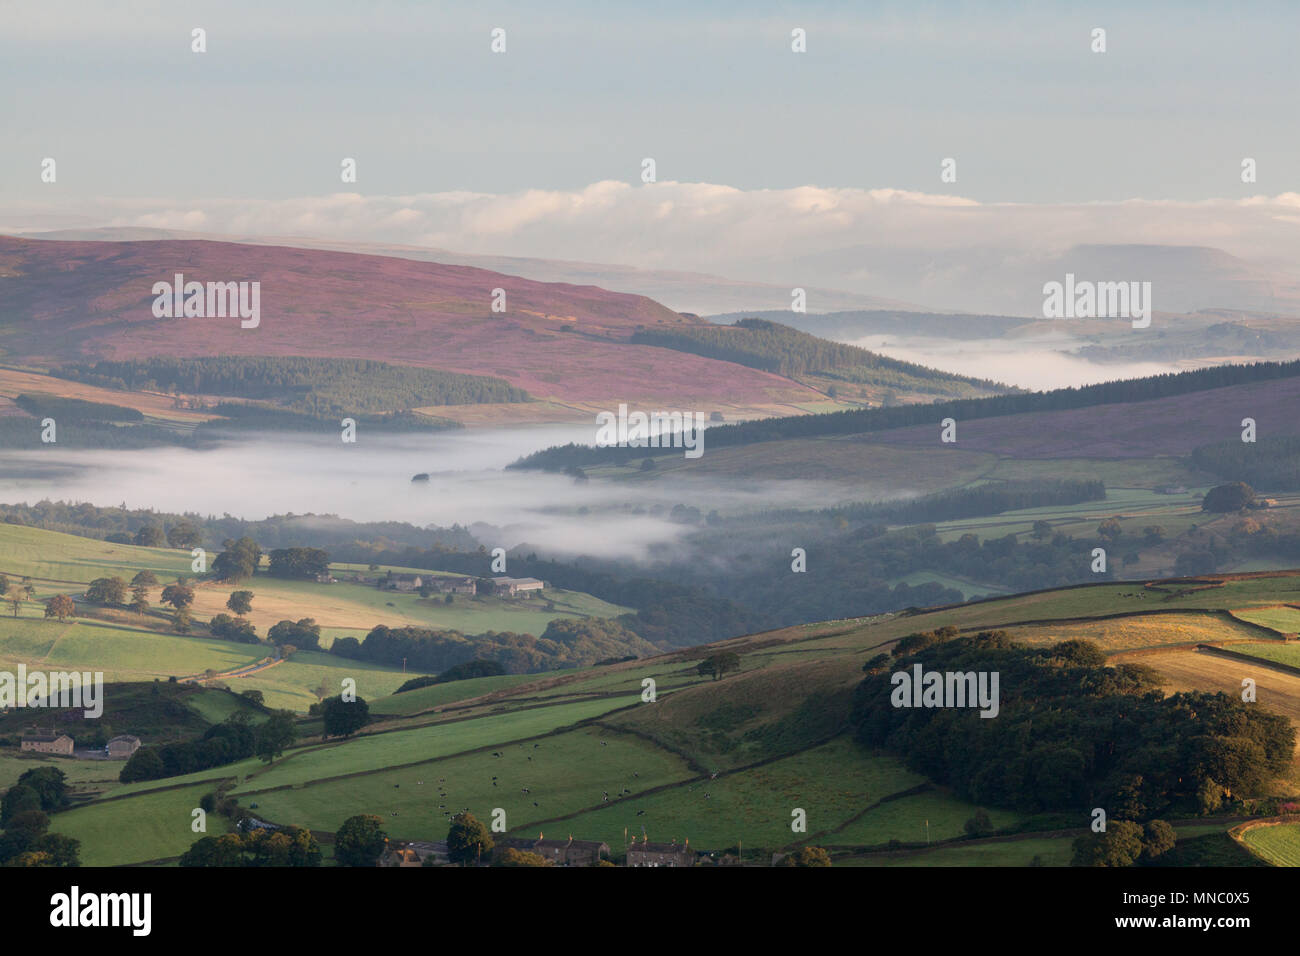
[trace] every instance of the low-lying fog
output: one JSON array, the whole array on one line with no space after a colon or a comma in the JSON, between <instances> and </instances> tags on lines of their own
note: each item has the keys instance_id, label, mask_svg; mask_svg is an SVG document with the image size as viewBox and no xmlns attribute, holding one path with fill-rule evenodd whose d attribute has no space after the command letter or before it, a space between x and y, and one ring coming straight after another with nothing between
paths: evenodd
<instances>
[{"instance_id":1,"label":"low-lying fog","mask_svg":"<svg viewBox=\"0 0 1300 956\"><path fill-rule=\"evenodd\" d=\"M1142 361L1123 363L1097 363L1065 351L1083 344L1070 337L1025 339L1014 342L995 340L982 344L972 341L876 334L849 340L850 344L888 356L953 373L978 377L1035 390L1046 390L1181 371L1196 363L1183 364Z\"/></svg>"},{"instance_id":2,"label":"low-lying fog","mask_svg":"<svg viewBox=\"0 0 1300 956\"><path fill-rule=\"evenodd\" d=\"M639 558L679 539L690 527L667 520L667 513L676 503L698 508L703 513L761 507L823 507L870 491L790 481L730 482L699 479L577 483L570 477L536 471L504 471L504 466L527 453L556 444L595 442L595 424L455 431L423 435L358 436L356 444L343 444L336 435L258 434L202 451L170 447L137 451L63 450L55 446L7 454L0 468L0 503L32 503L45 499L221 516L227 514L253 520L276 514L332 514L358 521L402 521L418 526L467 526L488 548L528 543L547 553ZM416 473L429 473L429 482L411 482ZM662 517L647 513L656 505L662 506Z\"/></svg>"}]
</instances>

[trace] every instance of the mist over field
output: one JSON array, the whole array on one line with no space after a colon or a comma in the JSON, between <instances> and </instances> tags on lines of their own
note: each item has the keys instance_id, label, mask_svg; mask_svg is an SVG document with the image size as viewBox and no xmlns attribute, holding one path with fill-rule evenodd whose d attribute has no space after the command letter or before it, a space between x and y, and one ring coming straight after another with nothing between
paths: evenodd
<instances>
[{"instance_id":1,"label":"mist over field","mask_svg":"<svg viewBox=\"0 0 1300 956\"><path fill-rule=\"evenodd\" d=\"M336 436L258 433L205 450L164 447L131 452L43 449L10 453L0 468L0 502L17 503L46 499L210 515L228 514L253 521L273 514L332 515L361 522L396 521L421 526L466 526L489 547L527 544L546 554L623 558L663 557L691 526L669 520L668 513L679 504L707 511L786 507L818 507L859 494L895 498L907 489L856 488L811 481L731 481L691 477L645 482L576 481L568 476L540 471L507 471L504 467L525 454L559 443L593 443L595 426L573 425L464 430L424 435L361 436L355 445L341 443ZM429 474L429 482L410 480L417 473Z\"/></svg>"},{"instance_id":2,"label":"mist over field","mask_svg":"<svg viewBox=\"0 0 1300 956\"><path fill-rule=\"evenodd\" d=\"M1099 363L1068 352L1080 342L1070 337L1021 339L1012 341L992 341L987 344L963 340L883 335L875 334L851 340L850 344L897 359L924 365L952 373L980 377L1027 389L1044 390L1089 385L1107 381L1136 378L1178 371L1213 363L1203 362L1178 363L1146 361Z\"/></svg>"}]
</instances>

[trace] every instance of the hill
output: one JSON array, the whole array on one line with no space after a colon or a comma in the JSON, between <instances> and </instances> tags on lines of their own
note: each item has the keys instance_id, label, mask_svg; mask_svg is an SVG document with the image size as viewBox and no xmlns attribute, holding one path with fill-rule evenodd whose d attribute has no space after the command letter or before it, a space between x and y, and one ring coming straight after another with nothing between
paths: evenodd
<instances>
[{"instance_id":1,"label":"hill","mask_svg":"<svg viewBox=\"0 0 1300 956\"><path fill-rule=\"evenodd\" d=\"M378 718L357 737L343 742L307 739L269 767L254 761L115 791L121 799L91 804L68 814L78 834L101 862L124 863L180 854L191 836L181 832L132 851L95 836L97 828L137 804L142 812L163 796L162 783L202 793L224 778L241 805L269 821L307 825L326 837L349 815L377 813L392 839L443 839L449 814L466 806L482 820L503 808L511 835L555 834L608 841L617 858L630 838L685 842L714 862L743 844L746 861L767 863L772 852L807 843L832 848L836 865L1066 865L1087 818L986 808L989 829L966 832L978 809L884 750L863 749L850 738L851 697L867 662L907 635L952 625L960 636L1000 628L1027 647L1074 637L1095 641L1113 664L1135 659L1157 667L1184 654L1215 657L1197 646L1286 645L1281 636L1239 619L1300 598L1300 571L1081 587L1000 598L964 605L787 628L646 659L526 679L489 678L448 685L422 700L403 694L373 702ZM1224 836L1237 822L1275 812L1280 798L1300 787L1294 769L1255 795L1238 795L1213 815L1172 817L1179 840L1173 861L1204 859L1211 838L1219 865L1249 865L1248 852ZM1277 693L1260 667L1260 706L1300 721L1300 699ZM739 668L714 681L698 671L702 658L728 651L737 655ZM1215 690L1229 670L1184 678L1191 689ZM793 809L807 813L807 832L791 831ZM655 699L646 698L646 680L654 681Z\"/></svg>"}]
</instances>

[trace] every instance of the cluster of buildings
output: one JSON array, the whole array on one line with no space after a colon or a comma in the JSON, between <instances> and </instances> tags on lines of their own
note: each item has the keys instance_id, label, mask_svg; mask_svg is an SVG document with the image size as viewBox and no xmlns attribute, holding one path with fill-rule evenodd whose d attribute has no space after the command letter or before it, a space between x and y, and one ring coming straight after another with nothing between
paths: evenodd
<instances>
[{"instance_id":1,"label":"cluster of buildings","mask_svg":"<svg viewBox=\"0 0 1300 956\"><path fill-rule=\"evenodd\" d=\"M441 593L474 595L477 590L477 581L472 577L454 577L390 572L387 576L378 579L377 584L380 588L402 592L418 592L424 590ZM530 596L534 593L540 593L546 586L545 582L535 578L500 577L491 578L494 594L509 597Z\"/></svg>"},{"instance_id":2,"label":"cluster of buildings","mask_svg":"<svg viewBox=\"0 0 1300 956\"><path fill-rule=\"evenodd\" d=\"M68 756L75 756L74 739L67 734L56 734L52 733L47 735L37 734L22 735L19 750L23 751ZM141 740L137 736L124 734L111 738L101 752L83 754L101 759L127 759L141 747Z\"/></svg>"},{"instance_id":3,"label":"cluster of buildings","mask_svg":"<svg viewBox=\"0 0 1300 956\"><path fill-rule=\"evenodd\" d=\"M490 861L497 863L507 850L537 854L552 865L573 867L596 866L610 858L610 846L604 842L577 840L570 836L566 839L546 839L539 833L538 839L495 837ZM697 854L689 848L689 840L684 844L651 843L644 839L628 845L625 865L629 867L689 867L695 865ZM407 867L446 865L449 861L447 842L394 842L389 845L380 861L380 866Z\"/></svg>"}]
</instances>

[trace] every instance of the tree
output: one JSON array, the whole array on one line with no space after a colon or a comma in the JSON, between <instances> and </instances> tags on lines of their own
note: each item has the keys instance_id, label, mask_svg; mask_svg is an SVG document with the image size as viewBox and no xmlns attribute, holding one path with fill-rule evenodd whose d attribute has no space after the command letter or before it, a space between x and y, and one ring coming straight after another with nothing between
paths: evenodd
<instances>
[{"instance_id":1,"label":"tree","mask_svg":"<svg viewBox=\"0 0 1300 956\"><path fill-rule=\"evenodd\" d=\"M60 623L66 622L68 618L75 614L75 604L70 597L60 594L52 597L45 602L45 618L57 618Z\"/></svg>"},{"instance_id":2,"label":"tree","mask_svg":"<svg viewBox=\"0 0 1300 956\"><path fill-rule=\"evenodd\" d=\"M964 823L964 830L967 835L973 837L985 837L993 831L993 825L987 812L982 809L977 809L976 813Z\"/></svg>"},{"instance_id":3,"label":"tree","mask_svg":"<svg viewBox=\"0 0 1300 956\"><path fill-rule=\"evenodd\" d=\"M1122 528L1119 521L1116 517L1111 517L1100 523L1097 529L1098 535L1108 543L1112 543L1117 540L1122 536Z\"/></svg>"},{"instance_id":4,"label":"tree","mask_svg":"<svg viewBox=\"0 0 1300 956\"><path fill-rule=\"evenodd\" d=\"M1122 867L1129 866L1138 859L1143 850L1141 826L1131 821L1110 821L1104 833L1090 833L1075 840L1073 845L1074 853L1071 865L1076 866L1107 867Z\"/></svg>"},{"instance_id":5,"label":"tree","mask_svg":"<svg viewBox=\"0 0 1300 956\"><path fill-rule=\"evenodd\" d=\"M1052 535L1052 526L1047 520L1035 520L1032 526L1031 537L1040 541L1047 539Z\"/></svg>"},{"instance_id":6,"label":"tree","mask_svg":"<svg viewBox=\"0 0 1300 956\"><path fill-rule=\"evenodd\" d=\"M225 834L221 836L206 836L199 839L182 856L177 865L184 867L236 867L242 865L243 840L238 834Z\"/></svg>"},{"instance_id":7,"label":"tree","mask_svg":"<svg viewBox=\"0 0 1300 956\"><path fill-rule=\"evenodd\" d=\"M1166 529L1163 526L1157 525L1143 527L1142 531L1144 538L1144 542L1148 545L1156 545L1163 541L1167 535Z\"/></svg>"},{"instance_id":8,"label":"tree","mask_svg":"<svg viewBox=\"0 0 1300 956\"><path fill-rule=\"evenodd\" d=\"M25 784L18 783L8 789L0 802L0 827L8 828L12 819L18 815L27 812L40 810L42 806L41 797L37 790Z\"/></svg>"},{"instance_id":9,"label":"tree","mask_svg":"<svg viewBox=\"0 0 1300 956\"><path fill-rule=\"evenodd\" d=\"M159 582L157 578L152 571L146 569L140 571L132 578L131 583L132 587L138 587L142 586L149 587L157 586Z\"/></svg>"},{"instance_id":10,"label":"tree","mask_svg":"<svg viewBox=\"0 0 1300 956\"><path fill-rule=\"evenodd\" d=\"M322 712L325 736L350 736L366 724L369 719L369 711L367 702L359 697L350 702L344 701L340 695L322 700Z\"/></svg>"},{"instance_id":11,"label":"tree","mask_svg":"<svg viewBox=\"0 0 1300 956\"><path fill-rule=\"evenodd\" d=\"M251 610L251 603L254 596L253 592L246 590L237 590L232 592L226 603L226 607L238 615L242 616Z\"/></svg>"},{"instance_id":12,"label":"tree","mask_svg":"<svg viewBox=\"0 0 1300 956\"><path fill-rule=\"evenodd\" d=\"M120 605L124 603L126 592L126 583L122 578L116 576L99 578L91 582L86 592L87 600L105 605Z\"/></svg>"},{"instance_id":13,"label":"tree","mask_svg":"<svg viewBox=\"0 0 1300 956\"><path fill-rule=\"evenodd\" d=\"M702 676L711 676L715 681L720 680L727 671L739 670L740 664L739 656L733 652L721 652L703 660L697 668L697 673Z\"/></svg>"},{"instance_id":14,"label":"tree","mask_svg":"<svg viewBox=\"0 0 1300 956\"><path fill-rule=\"evenodd\" d=\"M778 865L784 867L830 867L832 863L829 853L823 848L811 846L804 846L799 848L783 857Z\"/></svg>"},{"instance_id":15,"label":"tree","mask_svg":"<svg viewBox=\"0 0 1300 956\"><path fill-rule=\"evenodd\" d=\"M173 620L173 629L178 633L185 634L190 632L192 624L192 619L189 611L185 608L181 608L174 613Z\"/></svg>"},{"instance_id":16,"label":"tree","mask_svg":"<svg viewBox=\"0 0 1300 956\"><path fill-rule=\"evenodd\" d=\"M236 618L224 613L217 613L209 622L208 627L210 632L215 636L222 639L244 643L257 643L256 629L251 623L241 618Z\"/></svg>"},{"instance_id":17,"label":"tree","mask_svg":"<svg viewBox=\"0 0 1300 956\"><path fill-rule=\"evenodd\" d=\"M47 861L44 865L59 867L80 867L79 853L80 841L59 833L46 833L38 839L34 845L35 851L45 856Z\"/></svg>"},{"instance_id":18,"label":"tree","mask_svg":"<svg viewBox=\"0 0 1300 956\"><path fill-rule=\"evenodd\" d=\"M194 598L194 591L188 584L176 583L163 588L160 599L162 603L172 605L178 612L192 605Z\"/></svg>"},{"instance_id":19,"label":"tree","mask_svg":"<svg viewBox=\"0 0 1300 956\"><path fill-rule=\"evenodd\" d=\"M264 704L264 695L261 690L253 689L242 691L241 696L256 705L260 706Z\"/></svg>"},{"instance_id":20,"label":"tree","mask_svg":"<svg viewBox=\"0 0 1300 956\"><path fill-rule=\"evenodd\" d=\"M1152 820L1145 825L1144 832L1142 857L1143 861L1152 861L1174 848L1176 841L1176 832L1170 824L1162 820Z\"/></svg>"},{"instance_id":21,"label":"tree","mask_svg":"<svg viewBox=\"0 0 1300 956\"><path fill-rule=\"evenodd\" d=\"M1252 486L1239 481L1217 486L1207 492L1202 502L1202 511L1214 513L1227 513L1239 511L1249 506L1255 501L1256 493Z\"/></svg>"},{"instance_id":22,"label":"tree","mask_svg":"<svg viewBox=\"0 0 1300 956\"><path fill-rule=\"evenodd\" d=\"M154 525L146 525L137 530L134 541L135 545L154 547L162 547L166 545L166 539L161 529Z\"/></svg>"},{"instance_id":23,"label":"tree","mask_svg":"<svg viewBox=\"0 0 1300 956\"><path fill-rule=\"evenodd\" d=\"M5 600L9 603L14 617L17 618L24 599L23 591L18 587L14 585L5 595Z\"/></svg>"},{"instance_id":24,"label":"tree","mask_svg":"<svg viewBox=\"0 0 1300 956\"><path fill-rule=\"evenodd\" d=\"M378 816L364 814L353 816L344 821L335 835L334 858L339 865L357 867L375 866L383 852L387 836L382 829L382 820Z\"/></svg>"},{"instance_id":25,"label":"tree","mask_svg":"<svg viewBox=\"0 0 1300 956\"><path fill-rule=\"evenodd\" d=\"M133 597L129 607L138 614L145 614L148 610L150 606L147 587L142 586L137 586L132 589Z\"/></svg>"},{"instance_id":26,"label":"tree","mask_svg":"<svg viewBox=\"0 0 1300 956\"><path fill-rule=\"evenodd\" d=\"M227 541L223 543L224 550L213 560L212 572L218 581L239 581L252 577L260 564L261 554L260 546L252 539L246 536L234 541Z\"/></svg>"},{"instance_id":27,"label":"tree","mask_svg":"<svg viewBox=\"0 0 1300 956\"><path fill-rule=\"evenodd\" d=\"M268 630L267 637L272 643L282 646L291 645L298 649L315 650L319 648L320 627L312 618L303 618L298 621L282 620Z\"/></svg>"},{"instance_id":28,"label":"tree","mask_svg":"<svg viewBox=\"0 0 1300 956\"><path fill-rule=\"evenodd\" d=\"M493 849L495 844L487 826L467 811L454 814L448 833L448 856L452 863L472 864L479 861Z\"/></svg>"},{"instance_id":29,"label":"tree","mask_svg":"<svg viewBox=\"0 0 1300 956\"><path fill-rule=\"evenodd\" d=\"M256 748L256 755L268 764L282 755L284 750L296 740L297 733L292 714L288 711L278 709L257 729Z\"/></svg>"},{"instance_id":30,"label":"tree","mask_svg":"<svg viewBox=\"0 0 1300 956\"><path fill-rule=\"evenodd\" d=\"M15 784L32 789L38 794L40 809L48 811L61 809L66 801L67 790L65 773L59 768L48 766L42 766L27 770L20 775Z\"/></svg>"},{"instance_id":31,"label":"tree","mask_svg":"<svg viewBox=\"0 0 1300 956\"><path fill-rule=\"evenodd\" d=\"M201 531L189 521L182 521L169 529L166 536L168 545L173 548L182 549L191 549L200 545L202 537Z\"/></svg>"},{"instance_id":32,"label":"tree","mask_svg":"<svg viewBox=\"0 0 1300 956\"><path fill-rule=\"evenodd\" d=\"M554 865L540 854L526 851L522 851L512 848L506 848L500 859L495 865L503 867L544 867Z\"/></svg>"},{"instance_id":33,"label":"tree","mask_svg":"<svg viewBox=\"0 0 1300 956\"><path fill-rule=\"evenodd\" d=\"M329 570L330 557L326 551L316 548L295 547L291 548L272 550L269 555L268 573L274 576L291 578L310 579Z\"/></svg>"},{"instance_id":34,"label":"tree","mask_svg":"<svg viewBox=\"0 0 1300 956\"><path fill-rule=\"evenodd\" d=\"M166 775L166 768L156 747L142 747L132 754L123 767L119 774L119 782L128 783L140 780L147 780L158 779Z\"/></svg>"}]
</instances>

